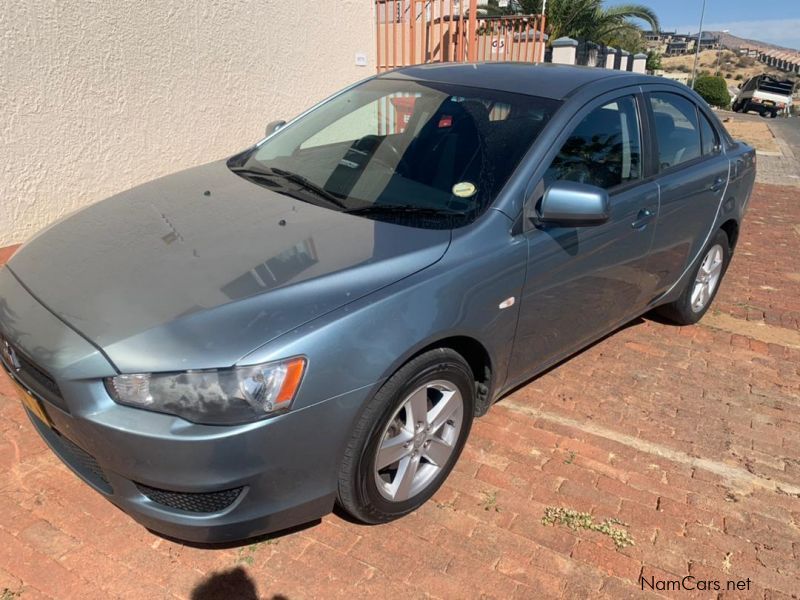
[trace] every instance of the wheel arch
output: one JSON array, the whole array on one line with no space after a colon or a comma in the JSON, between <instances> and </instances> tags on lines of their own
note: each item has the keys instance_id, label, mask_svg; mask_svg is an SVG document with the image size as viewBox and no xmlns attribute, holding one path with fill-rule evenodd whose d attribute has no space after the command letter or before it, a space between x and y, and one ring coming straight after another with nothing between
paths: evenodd
<instances>
[{"instance_id":1,"label":"wheel arch","mask_svg":"<svg viewBox=\"0 0 800 600\"><path fill-rule=\"evenodd\" d=\"M731 218L724 222L720 227L727 235L729 242L729 247L732 253L735 248L738 241L739 233L739 224L737 220Z\"/></svg>"},{"instance_id":2,"label":"wheel arch","mask_svg":"<svg viewBox=\"0 0 800 600\"><path fill-rule=\"evenodd\" d=\"M426 346L415 353L409 360L420 354L435 348L449 348L462 356L470 367L476 384L476 416L481 416L487 412L491 401L491 392L493 385L493 362L490 354L484 345L475 338L464 335L457 335L440 339Z\"/></svg>"},{"instance_id":3,"label":"wheel arch","mask_svg":"<svg viewBox=\"0 0 800 600\"><path fill-rule=\"evenodd\" d=\"M465 334L454 334L425 341L411 349L395 362L391 368L381 380L381 385L405 365L412 360L428 351L439 348L445 348L455 351L464 358L473 374L476 386L475 415L480 416L486 413L491 404L492 392L496 383L497 372L496 365L486 345L473 336Z\"/></svg>"}]
</instances>

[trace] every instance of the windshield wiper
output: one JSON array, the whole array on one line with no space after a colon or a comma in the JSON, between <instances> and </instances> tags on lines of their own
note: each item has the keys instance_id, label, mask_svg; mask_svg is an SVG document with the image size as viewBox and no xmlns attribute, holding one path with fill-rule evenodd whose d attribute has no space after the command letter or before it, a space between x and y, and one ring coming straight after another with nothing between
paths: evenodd
<instances>
[{"instance_id":1,"label":"windshield wiper","mask_svg":"<svg viewBox=\"0 0 800 600\"><path fill-rule=\"evenodd\" d=\"M345 211L349 214L361 215L380 214L394 214L405 215L428 216L463 216L467 213L446 208L438 208L408 205L378 204L372 204L372 205L356 208Z\"/></svg>"},{"instance_id":2,"label":"windshield wiper","mask_svg":"<svg viewBox=\"0 0 800 600\"><path fill-rule=\"evenodd\" d=\"M302 188L303 190L308 191L334 205L346 211L347 207L342 201L330 192L301 175L280 169L272 168L267 171L256 170L244 168L231 168L234 172L246 176L258 178L270 178L277 177L294 183Z\"/></svg>"}]
</instances>

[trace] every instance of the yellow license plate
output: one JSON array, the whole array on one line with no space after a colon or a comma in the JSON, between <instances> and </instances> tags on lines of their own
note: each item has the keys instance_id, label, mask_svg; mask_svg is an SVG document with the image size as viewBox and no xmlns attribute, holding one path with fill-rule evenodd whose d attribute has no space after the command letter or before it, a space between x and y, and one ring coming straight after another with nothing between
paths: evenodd
<instances>
[{"instance_id":1,"label":"yellow license plate","mask_svg":"<svg viewBox=\"0 0 800 600\"><path fill-rule=\"evenodd\" d=\"M34 397L21 385L15 380L15 379L10 378L16 388L24 406L33 414L47 426L52 428L52 423L40 402Z\"/></svg>"}]
</instances>

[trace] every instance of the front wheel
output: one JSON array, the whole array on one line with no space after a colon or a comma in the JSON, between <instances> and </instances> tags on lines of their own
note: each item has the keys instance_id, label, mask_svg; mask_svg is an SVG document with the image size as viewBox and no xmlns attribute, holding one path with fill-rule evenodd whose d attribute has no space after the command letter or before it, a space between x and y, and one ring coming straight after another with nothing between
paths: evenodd
<instances>
[{"instance_id":1,"label":"front wheel","mask_svg":"<svg viewBox=\"0 0 800 600\"><path fill-rule=\"evenodd\" d=\"M471 428L474 412L474 377L465 360L453 350L440 348L424 353L409 362L390 378L367 405L357 423L345 452L339 474L338 503L354 517L366 523L386 522L412 512L429 499L442 484L458 459Z\"/></svg>"},{"instance_id":2,"label":"front wheel","mask_svg":"<svg viewBox=\"0 0 800 600\"><path fill-rule=\"evenodd\" d=\"M702 257L694 271L694 275L679 298L671 303L658 308L658 312L679 325L687 325L697 323L704 315L712 303L728 265L730 258L730 250L728 238L725 232L720 229L703 250Z\"/></svg>"}]
</instances>

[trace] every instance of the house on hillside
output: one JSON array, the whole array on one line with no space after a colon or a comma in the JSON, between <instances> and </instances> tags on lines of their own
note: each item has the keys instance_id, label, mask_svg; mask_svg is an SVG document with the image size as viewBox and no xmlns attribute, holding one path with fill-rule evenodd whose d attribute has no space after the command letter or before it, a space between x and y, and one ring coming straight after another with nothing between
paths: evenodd
<instances>
[{"instance_id":1,"label":"house on hillside","mask_svg":"<svg viewBox=\"0 0 800 600\"><path fill-rule=\"evenodd\" d=\"M700 50L716 49L720 47L720 36L711 32L706 31L702 31L699 38ZM690 36L696 41L698 40L698 34L695 33Z\"/></svg>"},{"instance_id":2,"label":"house on hillside","mask_svg":"<svg viewBox=\"0 0 800 600\"><path fill-rule=\"evenodd\" d=\"M694 47L696 39L696 36L693 38L687 34L680 34L678 35L673 35L667 44L665 54L668 56L674 56L686 54L694 51Z\"/></svg>"},{"instance_id":3,"label":"house on hillside","mask_svg":"<svg viewBox=\"0 0 800 600\"><path fill-rule=\"evenodd\" d=\"M659 53L664 54L670 41L676 33L675 31L646 31L644 34L646 49L658 52Z\"/></svg>"}]
</instances>

